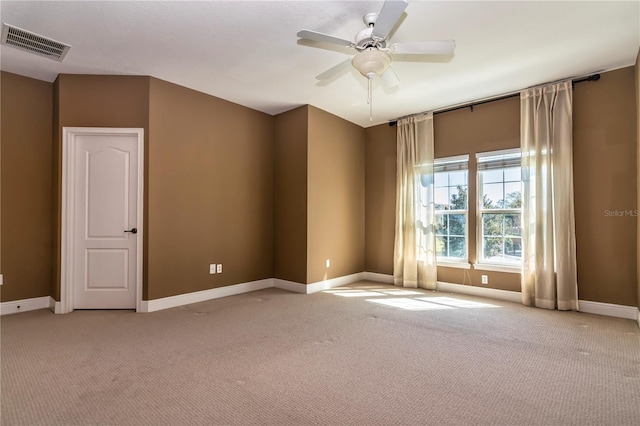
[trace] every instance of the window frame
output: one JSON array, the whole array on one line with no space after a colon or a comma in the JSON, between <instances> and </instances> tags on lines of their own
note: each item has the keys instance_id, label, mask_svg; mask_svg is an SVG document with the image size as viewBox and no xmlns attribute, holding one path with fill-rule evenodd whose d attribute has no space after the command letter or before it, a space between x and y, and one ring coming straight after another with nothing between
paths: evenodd
<instances>
[{"instance_id":1,"label":"window frame","mask_svg":"<svg viewBox=\"0 0 640 426\"><path fill-rule=\"evenodd\" d=\"M484 191L483 190L483 172L489 170L502 170L512 167L521 167L521 149L518 148L495 151L476 153L476 173L477 179L476 202L476 262L473 269L484 270L495 270L507 272L520 271L522 267L522 254L519 262L509 262L484 259L484 225L483 214L520 214L520 240L522 243L522 221L523 215L522 204L520 208L508 208L486 209L483 206ZM503 232L502 235L502 253L504 256L504 240L509 237ZM520 192L522 197L523 191L522 178L520 178ZM503 185L507 182L502 180ZM503 196L507 196L506 192Z\"/></svg>"},{"instance_id":2,"label":"window frame","mask_svg":"<svg viewBox=\"0 0 640 426\"><path fill-rule=\"evenodd\" d=\"M465 209L457 209L453 210L441 209L436 209L434 199L434 221L437 225L438 214L443 215L463 214L465 219L464 232L465 250L464 257L439 256L436 249L436 262L437 266L462 268L466 269L470 269L469 256L469 189L470 185L469 170L469 154L438 158L434 159L434 198L435 196L435 177L437 173L448 173L456 171L466 171L466 184L467 196ZM434 237L437 243L438 234L434 230ZM444 236L451 237L451 233ZM461 235L453 235L457 238ZM448 188L452 187L448 184Z\"/></svg>"}]
</instances>

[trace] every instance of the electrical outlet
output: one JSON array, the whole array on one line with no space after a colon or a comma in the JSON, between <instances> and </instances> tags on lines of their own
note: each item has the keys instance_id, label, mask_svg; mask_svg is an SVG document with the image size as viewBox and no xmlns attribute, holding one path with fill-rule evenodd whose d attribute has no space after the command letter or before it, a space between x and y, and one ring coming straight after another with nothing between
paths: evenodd
<instances>
[{"instance_id":1,"label":"electrical outlet","mask_svg":"<svg viewBox=\"0 0 640 426\"><path fill-rule=\"evenodd\" d=\"M481 275L481 280L482 284L488 284L488 275Z\"/></svg>"},{"instance_id":2,"label":"electrical outlet","mask_svg":"<svg viewBox=\"0 0 640 426\"><path fill-rule=\"evenodd\" d=\"M223 266L222 264L217 264L217 273L222 273L223 269L222 270Z\"/></svg>"},{"instance_id":3,"label":"electrical outlet","mask_svg":"<svg viewBox=\"0 0 640 426\"><path fill-rule=\"evenodd\" d=\"M210 264L210 266L209 273L211 274L215 274L216 272L216 264Z\"/></svg>"},{"instance_id":4,"label":"electrical outlet","mask_svg":"<svg viewBox=\"0 0 640 426\"><path fill-rule=\"evenodd\" d=\"M329 268L330 266L330 259L326 259L325 265L326 263L326 268Z\"/></svg>"}]
</instances>

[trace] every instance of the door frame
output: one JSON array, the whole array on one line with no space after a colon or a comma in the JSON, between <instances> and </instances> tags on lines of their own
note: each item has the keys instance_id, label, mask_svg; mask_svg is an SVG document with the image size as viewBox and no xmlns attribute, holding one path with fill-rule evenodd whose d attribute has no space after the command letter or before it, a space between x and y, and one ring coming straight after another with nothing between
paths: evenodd
<instances>
[{"instance_id":1,"label":"door frame","mask_svg":"<svg viewBox=\"0 0 640 426\"><path fill-rule=\"evenodd\" d=\"M137 179L137 226L138 230L136 242L136 281L135 285L136 303L136 312L141 312L142 303L143 259L143 247L144 225L143 221L144 195L144 128L112 128L90 127L62 127L62 189L61 212L61 248L60 305L56 306L55 313L69 313L73 311L74 301L74 289L73 274L75 238L74 227L75 193L74 188L76 180L75 160L77 141L76 136L93 136L97 135L118 136L135 136L137 140L138 157L137 166L138 174Z\"/></svg>"}]
</instances>

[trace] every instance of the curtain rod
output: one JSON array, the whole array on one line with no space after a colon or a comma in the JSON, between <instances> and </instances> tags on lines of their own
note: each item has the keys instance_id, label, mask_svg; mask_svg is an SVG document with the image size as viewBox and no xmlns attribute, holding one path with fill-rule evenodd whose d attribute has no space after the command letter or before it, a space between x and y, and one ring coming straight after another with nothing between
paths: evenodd
<instances>
[{"instance_id":1,"label":"curtain rod","mask_svg":"<svg viewBox=\"0 0 640 426\"><path fill-rule=\"evenodd\" d=\"M520 92L518 92L480 101L476 101L452 107L436 110L433 113L434 115L442 113L449 112L461 109L470 108L472 112L475 106L481 105L497 101L512 98L518 96L520 96ZM601 78L600 74L594 74L587 77L576 79L572 81L572 86L575 87L575 84L587 81L597 81ZM398 120L388 122L389 126L393 126L396 125Z\"/></svg>"}]
</instances>

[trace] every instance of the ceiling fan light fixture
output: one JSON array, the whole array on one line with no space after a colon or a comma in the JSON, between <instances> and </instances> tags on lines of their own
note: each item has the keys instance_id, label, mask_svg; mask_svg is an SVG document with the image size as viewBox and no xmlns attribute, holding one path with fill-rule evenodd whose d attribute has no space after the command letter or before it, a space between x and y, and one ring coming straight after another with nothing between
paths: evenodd
<instances>
[{"instance_id":1,"label":"ceiling fan light fixture","mask_svg":"<svg viewBox=\"0 0 640 426\"><path fill-rule=\"evenodd\" d=\"M352 66L364 76L369 79L382 75L390 65L391 61L391 57L389 53L375 48L368 48L356 54L352 60Z\"/></svg>"}]
</instances>

